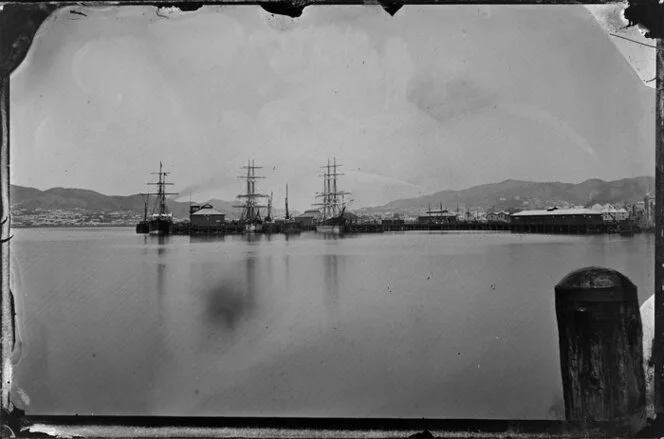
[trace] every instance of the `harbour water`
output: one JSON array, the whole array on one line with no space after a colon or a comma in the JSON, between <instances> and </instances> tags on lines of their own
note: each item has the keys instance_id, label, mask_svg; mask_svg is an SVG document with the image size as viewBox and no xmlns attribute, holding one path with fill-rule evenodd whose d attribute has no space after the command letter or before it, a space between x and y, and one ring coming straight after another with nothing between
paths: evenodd
<instances>
[{"instance_id":1,"label":"harbour water","mask_svg":"<svg viewBox=\"0 0 664 439\"><path fill-rule=\"evenodd\" d=\"M133 229L19 229L11 242L12 284L15 295L20 343L17 350L12 400L31 414L390 417L562 419L563 411L553 287L569 271L593 264L623 271L637 286L642 303L653 290L654 236L577 236L468 232L415 232L341 237L307 233L297 236L265 235L204 238L184 236L153 237L135 234Z\"/></svg>"}]
</instances>

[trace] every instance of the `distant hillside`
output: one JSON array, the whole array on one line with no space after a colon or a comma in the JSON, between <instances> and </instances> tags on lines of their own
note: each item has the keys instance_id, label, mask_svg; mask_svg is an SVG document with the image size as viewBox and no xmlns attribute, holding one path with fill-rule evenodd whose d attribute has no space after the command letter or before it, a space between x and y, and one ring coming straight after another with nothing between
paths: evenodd
<instances>
[{"instance_id":1,"label":"distant hillside","mask_svg":"<svg viewBox=\"0 0 664 439\"><path fill-rule=\"evenodd\" d=\"M144 204L143 197L139 194L124 196L107 196L91 190L71 188L54 188L43 191L33 188L11 185L11 207L32 210L37 208L70 210L77 208L92 211L121 211L142 214L144 210ZM188 218L190 202L178 202L167 200L167 206L176 218ZM214 208L230 216L237 215L238 209L231 207L236 203L219 200L209 200L208 203L212 204ZM150 202L149 213L154 205L154 197Z\"/></svg>"},{"instance_id":2,"label":"distant hillside","mask_svg":"<svg viewBox=\"0 0 664 439\"><path fill-rule=\"evenodd\" d=\"M508 180L498 183L481 185L458 191L447 190L420 197L396 200L385 205L370 209L376 211L415 211L430 206L437 207L442 203L447 209L453 209L457 206L492 208L499 209L530 209L543 207L558 203L566 203L588 206L597 203L622 203L642 200L647 192L654 192L654 177L637 177L606 182L598 179L590 179L578 184L554 182L539 182Z\"/></svg>"},{"instance_id":3,"label":"distant hillside","mask_svg":"<svg viewBox=\"0 0 664 439\"><path fill-rule=\"evenodd\" d=\"M437 208L441 203L448 209L453 209L457 206L491 208L502 210L515 210L541 208L560 203L580 205L633 202L643 199L646 193L654 191L654 177L637 177L606 182L598 179L590 179L578 184L554 182L539 182L508 180L498 183L481 185L458 191L446 190L422 197L396 200L383 206L359 209L363 211L377 213L393 211L410 212L422 211L430 205ZM91 190L64 188L54 188L43 191L33 188L11 185L11 203L13 208L34 209L38 208L67 210L77 208L93 211L121 211L142 214L144 209L143 197L139 194L124 196L107 196ZM216 210L227 214L228 219L238 218L239 209L233 207L237 202L213 199L205 202L212 204ZM177 202L169 200L166 204L176 218L189 218L189 202ZM273 216L277 217L283 215L283 209L274 209Z\"/></svg>"}]
</instances>

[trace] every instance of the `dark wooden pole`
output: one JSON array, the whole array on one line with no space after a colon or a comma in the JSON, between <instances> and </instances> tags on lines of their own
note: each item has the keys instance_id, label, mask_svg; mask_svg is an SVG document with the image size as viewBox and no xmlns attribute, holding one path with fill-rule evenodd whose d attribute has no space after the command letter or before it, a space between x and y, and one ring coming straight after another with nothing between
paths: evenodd
<instances>
[{"instance_id":1,"label":"dark wooden pole","mask_svg":"<svg viewBox=\"0 0 664 439\"><path fill-rule=\"evenodd\" d=\"M568 421L607 423L623 431L636 432L645 425L645 383L643 365L642 328L636 287L629 279L617 271L604 268L589 267L572 272L559 282L555 288L556 310L559 335L560 356L566 417Z\"/></svg>"},{"instance_id":2,"label":"dark wooden pole","mask_svg":"<svg viewBox=\"0 0 664 439\"><path fill-rule=\"evenodd\" d=\"M2 336L0 342L0 435L12 436L19 431L21 411L13 406L10 401L12 369L11 356L14 347L16 323L14 319L14 306L13 295L9 288L10 282L9 274L10 192L9 164L10 144L10 74L22 62L39 27L43 22L59 5L43 4L18 4L6 3L0 10L0 325L2 329Z\"/></svg>"},{"instance_id":3,"label":"dark wooden pole","mask_svg":"<svg viewBox=\"0 0 664 439\"><path fill-rule=\"evenodd\" d=\"M7 237L9 236L9 160L9 73L0 71L0 258L1 262L0 269L0 287L3 293L0 297L0 313L2 325L2 336L1 350L2 366L0 374L2 392L1 405L3 409L9 406L9 398L11 369L10 358L14 343L14 335L15 331L12 306L12 298L9 293L9 245Z\"/></svg>"},{"instance_id":4,"label":"dark wooden pole","mask_svg":"<svg viewBox=\"0 0 664 439\"><path fill-rule=\"evenodd\" d=\"M655 267L654 271L655 319L655 331L653 348L655 403L656 417L660 419L664 418L664 43L662 39L657 39L656 54L656 131L655 140L656 144L655 189Z\"/></svg>"}]
</instances>

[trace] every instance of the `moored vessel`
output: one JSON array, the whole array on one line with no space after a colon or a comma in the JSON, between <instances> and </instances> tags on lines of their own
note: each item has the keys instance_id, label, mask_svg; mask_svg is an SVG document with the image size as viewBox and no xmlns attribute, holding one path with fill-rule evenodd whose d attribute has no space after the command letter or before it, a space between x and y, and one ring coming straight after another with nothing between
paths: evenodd
<instances>
[{"instance_id":1,"label":"moored vessel","mask_svg":"<svg viewBox=\"0 0 664 439\"><path fill-rule=\"evenodd\" d=\"M290 215L288 201L288 184L286 184L285 210L285 214L284 221L282 227L282 232L285 234L297 234L301 233L302 229L302 225L293 218Z\"/></svg>"},{"instance_id":2,"label":"moored vessel","mask_svg":"<svg viewBox=\"0 0 664 439\"><path fill-rule=\"evenodd\" d=\"M145 234L149 233L149 223L147 215L149 199L149 194L140 194L143 198L144 204L144 213L143 220L139 222L136 226L136 233L141 234Z\"/></svg>"},{"instance_id":3,"label":"moored vessel","mask_svg":"<svg viewBox=\"0 0 664 439\"><path fill-rule=\"evenodd\" d=\"M240 222L244 227L245 233L254 233L263 231L264 222L260 214L260 209L267 206L259 205L258 200L268 196L256 192L256 180L265 177L257 176L255 170L263 168L255 165L254 160L249 160L248 165L241 168L247 170L246 176L237 177L246 180L246 193L238 195L237 198L246 200L243 204L234 206L242 209Z\"/></svg>"},{"instance_id":4,"label":"moored vessel","mask_svg":"<svg viewBox=\"0 0 664 439\"><path fill-rule=\"evenodd\" d=\"M327 165L322 167L325 169L322 175L324 182L324 187L323 192L318 194L316 198L322 198L322 202L315 205L321 206L321 212L322 216L316 227L316 232L323 233L341 234L348 231L348 223L344 214L346 207L345 197L351 193L339 190L337 184L337 177L344 174L337 172L338 167L343 166L336 162L335 157L331 164L329 158Z\"/></svg>"},{"instance_id":5,"label":"moored vessel","mask_svg":"<svg viewBox=\"0 0 664 439\"><path fill-rule=\"evenodd\" d=\"M159 173L152 173L158 175L158 182L148 183L148 185L157 185L157 192L147 195L156 195L157 198L154 210L148 221L148 233L151 235L168 235L172 233L173 229L173 218L172 213L168 212L166 201L166 195L175 195L175 193L167 193L165 187L173 184L166 182L166 177L169 173L163 171L163 166L161 162L160 163Z\"/></svg>"}]
</instances>

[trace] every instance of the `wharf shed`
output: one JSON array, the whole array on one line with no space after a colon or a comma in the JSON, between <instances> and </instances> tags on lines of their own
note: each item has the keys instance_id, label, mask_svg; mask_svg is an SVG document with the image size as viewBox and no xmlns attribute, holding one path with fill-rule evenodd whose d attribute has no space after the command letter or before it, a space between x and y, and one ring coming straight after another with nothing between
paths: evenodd
<instances>
[{"instance_id":1,"label":"wharf shed","mask_svg":"<svg viewBox=\"0 0 664 439\"><path fill-rule=\"evenodd\" d=\"M295 217L295 221L299 223L303 226L307 227L315 225L322 216L320 211L316 210L307 210L302 214Z\"/></svg>"},{"instance_id":2,"label":"wharf shed","mask_svg":"<svg viewBox=\"0 0 664 439\"><path fill-rule=\"evenodd\" d=\"M457 220L457 214L452 212L444 211L428 211L426 215L421 215L417 217L417 222L423 224L434 224L455 223Z\"/></svg>"},{"instance_id":3,"label":"wharf shed","mask_svg":"<svg viewBox=\"0 0 664 439\"><path fill-rule=\"evenodd\" d=\"M206 205L190 214L190 221L192 226L203 227L222 226L225 222L225 214L215 210L212 206Z\"/></svg>"},{"instance_id":4,"label":"wharf shed","mask_svg":"<svg viewBox=\"0 0 664 439\"><path fill-rule=\"evenodd\" d=\"M511 223L519 225L541 225L564 226L594 226L601 227L604 223L604 219L601 211L583 208L567 209L560 209L555 208L544 210L528 210L515 213L511 215Z\"/></svg>"}]
</instances>

